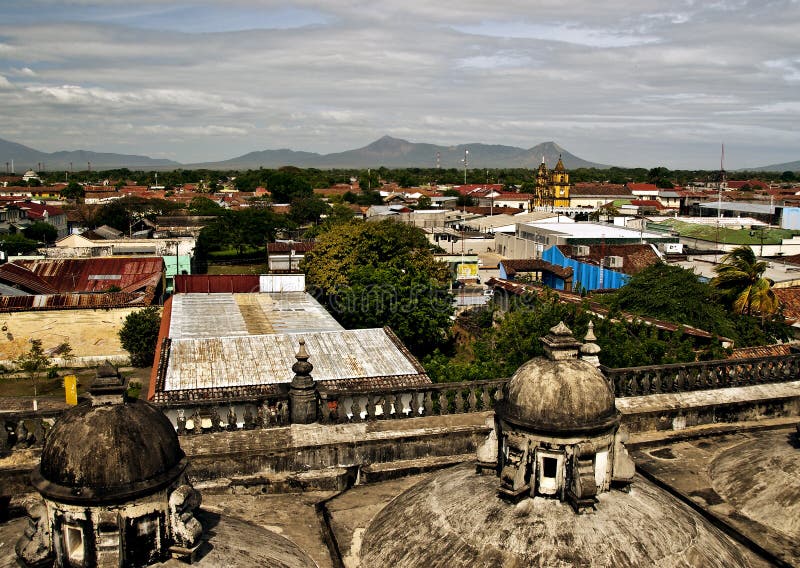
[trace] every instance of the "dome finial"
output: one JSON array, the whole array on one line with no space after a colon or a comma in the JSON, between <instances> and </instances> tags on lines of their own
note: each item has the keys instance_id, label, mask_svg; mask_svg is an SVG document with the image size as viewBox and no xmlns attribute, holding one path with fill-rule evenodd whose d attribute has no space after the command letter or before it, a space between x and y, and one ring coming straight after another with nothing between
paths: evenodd
<instances>
[{"instance_id":1,"label":"dome finial","mask_svg":"<svg viewBox=\"0 0 800 568\"><path fill-rule=\"evenodd\" d=\"M585 343L580 348L580 358L592 364L596 367L600 367L599 354L601 349L595 342L597 339L593 332L594 326L590 320L587 332L584 339Z\"/></svg>"},{"instance_id":2,"label":"dome finial","mask_svg":"<svg viewBox=\"0 0 800 568\"><path fill-rule=\"evenodd\" d=\"M562 320L558 324L550 329L548 335L540 339L543 343L546 357L551 360L577 359L578 355L578 349L582 344L574 338L571 330Z\"/></svg>"}]
</instances>

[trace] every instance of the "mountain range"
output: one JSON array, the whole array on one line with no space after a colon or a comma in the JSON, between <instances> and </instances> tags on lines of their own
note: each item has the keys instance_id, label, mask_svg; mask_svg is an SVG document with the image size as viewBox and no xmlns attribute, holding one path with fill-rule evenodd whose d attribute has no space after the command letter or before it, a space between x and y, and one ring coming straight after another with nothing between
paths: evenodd
<instances>
[{"instance_id":1,"label":"mountain range","mask_svg":"<svg viewBox=\"0 0 800 568\"><path fill-rule=\"evenodd\" d=\"M527 149L503 145L491 145L478 143L443 146L425 143L416 143L388 136L383 137L363 147L342 152L323 154L285 149L254 151L241 156L221 161L187 164L165 159L155 159L147 156L92 152L84 150L64 151L49 153L39 151L17 143L0 139L0 163L8 162L7 170L13 164L17 174L29 169L58 170L85 170L90 162L92 170L104 170L122 168L151 170L194 169L240 170L289 166L324 169L345 168L377 168L382 166L390 168L421 167L463 168L465 155L469 169L494 168L522 168L535 169L543 158L551 169L560 157L568 170L585 167L608 168L612 166L590 162L574 155L554 142L544 142ZM800 161L748 169L752 171L800 171Z\"/></svg>"},{"instance_id":2,"label":"mountain range","mask_svg":"<svg viewBox=\"0 0 800 568\"><path fill-rule=\"evenodd\" d=\"M543 158L550 167L554 166L560 155L567 169L586 167L606 168L611 167L579 158L553 142L545 142L528 149L501 145L490 145L478 143L445 146L423 143L414 143L404 140L385 136L364 147L339 153L320 154L283 149L252 152L233 159L213 163L193 164L186 167L217 169L235 169L274 168L286 165L320 168L363 168L384 166L390 168L421 167L433 168L439 165L443 168L464 168L463 160L466 152L468 167L472 169L491 168L536 168Z\"/></svg>"},{"instance_id":3,"label":"mountain range","mask_svg":"<svg viewBox=\"0 0 800 568\"><path fill-rule=\"evenodd\" d=\"M199 169L240 170L289 166L326 169L339 168L369 168L437 167L437 155L441 168L464 168L463 160L466 151L469 169L492 168L536 168L543 157L551 168L561 156L566 168L593 167L604 168L609 167L579 158L553 142L546 142L528 149L499 145L490 145L478 143L447 146L418 143L385 136L364 147L337 153L323 154L285 149L257 151L223 161L186 164L164 159L155 159L145 156L94 152L82 150L46 153L0 138L0 162L13 163L17 173L28 169L63 170L85 170L90 162L93 170L122 168L163 170L176 168Z\"/></svg>"}]
</instances>

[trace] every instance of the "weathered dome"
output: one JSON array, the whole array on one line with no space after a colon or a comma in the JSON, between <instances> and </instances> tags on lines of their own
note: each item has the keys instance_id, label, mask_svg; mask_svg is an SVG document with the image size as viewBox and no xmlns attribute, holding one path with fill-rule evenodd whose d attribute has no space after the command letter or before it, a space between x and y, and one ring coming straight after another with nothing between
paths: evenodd
<instances>
[{"instance_id":1,"label":"weathered dome","mask_svg":"<svg viewBox=\"0 0 800 568\"><path fill-rule=\"evenodd\" d=\"M583 433L606 430L618 423L618 414L614 403L615 398L611 385L597 368L583 360L555 360L536 358L522 365L512 377L504 391L504 396L497 413L501 419L537 432L550 433Z\"/></svg>"},{"instance_id":2,"label":"weathered dome","mask_svg":"<svg viewBox=\"0 0 800 568\"><path fill-rule=\"evenodd\" d=\"M104 502L128 500L157 490L171 483L181 475L186 466L186 460L173 427L161 410L146 402L137 400L127 400L119 403L98 405L87 402L69 410L56 421L44 444L39 468L34 471L33 480L38 490L46 497L65 502Z\"/></svg>"},{"instance_id":3,"label":"weathered dome","mask_svg":"<svg viewBox=\"0 0 800 568\"><path fill-rule=\"evenodd\" d=\"M629 493L613 491L598 495L601 505L594 514L576 516L568 505L555 500L538 497L525 500L515 505L497 497L496 477L476 475L474 465L465 464L432 475L393 500L372 519L363 536L359 557L361 567L390 566L444 568L514 566L583 567L587 568L659 566L680 567L702 567L761 566L762 562L683 503L639 477Z\"/></svg>"}]
</instances>

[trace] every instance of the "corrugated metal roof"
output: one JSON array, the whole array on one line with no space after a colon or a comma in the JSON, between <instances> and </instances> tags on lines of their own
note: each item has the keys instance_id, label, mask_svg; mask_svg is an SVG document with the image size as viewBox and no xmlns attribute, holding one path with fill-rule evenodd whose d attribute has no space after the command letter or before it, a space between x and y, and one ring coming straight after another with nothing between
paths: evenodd
<instances>
[{"instance_id":1,"label":"corrugated metal roof","mask_svg":"<svg viewBox=\"0 0 800 568\"><path fill-rule=\"evenodd\" d=\"M424 375L410 358L396 343L388 331L383 329L365 329L320 332L192 339L172 339L168 364L162 388L164 392L192 389L220 389L286 383L290 382L294 374L291 369L296 360L299 339L303 338L313 366L312 376L319 381L338 381L342 380Z\"/></svg>"},{"instance_id":2,"label":"corrugated metal roof","mask_svg":"<svg viewBox=\"0 0 800 568\"><path fill-rule=\"evenodd\" d=\"M259 291L259 275L177 275L175 283L177 293L246 293Z\"/></svg>"},{"instance_id":3,"label":"corrugated metal roof","mask_svg":"<svg viewBox=\"0 0 800 568\"><path fill-rule=\"evenodd\" d=\"M225 294L176 294L173 298L169 335L170 339L209 338L269 334L343 330L342 326L312 297L304 292L287 292L281 293Z\"/></svg>"},{"instance_id":4,"label":"corrugated metal roof","mask_svg":"<svg viewBox=\"0 0 800 568\"><path fill-rule=\"evenodd\" d=\"M58 291L29 269L17 262L10 262L0 266L0 281L18 285L23 289L29 292L45 294L51 294Z\"/></svg>"},{"instance_id":5,"label":"corrugated metal roof","mask_svg":"<svg viewBox=\"0 0 800 568\"><path fill-rule=\"evenodd\" d=\"M124 292L97 294L67 294L43 295L0 296L0 312L49 310L68 309L86 309L145 306L151 305L154 298L154 291L151 289L145 292L128 293Z\"/></svg>"},{"instance_id":6,"label":"corrugated metal roof","mask_svg":"<svg viewBox=\"0 0 800 568\"><path fill-rule=\"evenodd\" d=\"M138 258L118 257L104 257L100 258L76 259L19 260L14 263L33 272L37 277L52 288L47 292L101 292L113 285L125 292L133 292L157 286L163 276L164 264L160 257L142 257Z\"/></svg>"}]
</instances>

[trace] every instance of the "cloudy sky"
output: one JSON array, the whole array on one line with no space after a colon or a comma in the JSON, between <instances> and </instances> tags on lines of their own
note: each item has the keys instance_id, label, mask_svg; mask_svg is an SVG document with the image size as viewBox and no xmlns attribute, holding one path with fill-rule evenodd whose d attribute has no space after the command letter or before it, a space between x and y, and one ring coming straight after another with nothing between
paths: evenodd
<instances>
[{"instance_id":1,"label":"cloudy sky","mask_svg":"<svg viewBox=\"0 0 800 568\"><path fill-rule=\"evenodd\" d=\"M726 169L764 165L800 159L800 0L603 0L506 0L501 2L408 0L300 0L289 3L266 0L187 1L171 0L3 0L0 27L0 137L46 151L73 149L144 154L188 163L229 158L256 150L286 148L327 153L363 146L385 134L414 141L447 144L479 142L529 147L551 139L585 160L624 166L714 169L719 165L721 143L725 143Z\"/></svg>"}]
</instances>

